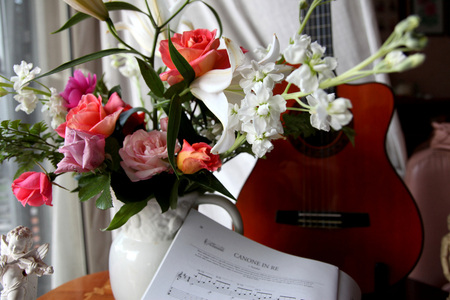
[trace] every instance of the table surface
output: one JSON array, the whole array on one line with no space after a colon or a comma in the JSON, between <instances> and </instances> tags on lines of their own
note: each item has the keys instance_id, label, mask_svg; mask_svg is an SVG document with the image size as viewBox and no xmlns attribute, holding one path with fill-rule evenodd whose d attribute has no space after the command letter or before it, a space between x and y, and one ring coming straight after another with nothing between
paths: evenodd
<instances>
[{"instance_id":1,"label":"table surface","mask_svg":"<svg viewBox=\"0 0 450 300\"><path fill-rule=\"evenodd\" d=\"M56 288L36 300L58 300L62 299L69 300L114 300L110 284L108 270L84 276L68 282ZM363 296L363 300L446 300L448 294L440 289L409 279L402 282L377 295L372 294Z\"/></svg>"},{"instance_id":2,"label":"table surface","mask_svg":"<svg viewBox=\"0 0 450 300\"><path fill-rule=\"evenodd\" d=\"M114 300L110 284L108 270L96 273L90 274L70 281L54 289L38 298L38 300L59 300L63 299L68 300Z\"/></svg>"}]
</instances>

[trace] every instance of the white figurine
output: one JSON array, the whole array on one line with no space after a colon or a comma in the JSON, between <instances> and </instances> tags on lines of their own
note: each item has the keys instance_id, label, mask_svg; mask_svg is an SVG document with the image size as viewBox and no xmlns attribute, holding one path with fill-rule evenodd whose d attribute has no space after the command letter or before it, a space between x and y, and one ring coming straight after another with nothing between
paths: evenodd
<instances>
[{"instance_id":1,"label":"white figurine","mask_svg":"<svg viewBox=\"0 0 450 300\"><path fill-rule=\"evenodd\" d=\"M18 226L6 235L1 235L1 242L0 273L2 288L0 300L35 300L37 296L37 277L44 275L49 275L53 273L53 268L44 263L43 259L46 255L49 249L49 244L44 244L36 249L30 250L33 243L31 230L23 226Z\"/></svg>"}]
</instances>

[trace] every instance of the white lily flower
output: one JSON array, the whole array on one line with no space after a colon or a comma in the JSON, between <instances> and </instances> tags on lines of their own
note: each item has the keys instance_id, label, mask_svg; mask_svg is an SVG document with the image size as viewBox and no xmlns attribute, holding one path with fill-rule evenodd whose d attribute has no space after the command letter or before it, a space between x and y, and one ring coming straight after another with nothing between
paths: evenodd
<instances>
[{"instance_id":1,"label":"white lily flower","mask_svg":"<svg viewBox=\"0 0 450 300\"><path fill-rule=\"evenodd\" d=\"M128 30L143 49L151 53L153 48L153 43L155 31L149 18L144 14L134 11L122 11L128 21L124 22L119 22L115 24L116 30ZM181 0L177 0L171 7L167 0L153 0L148 2L151 13L157 25L161 25L167 21L171 16L181 8L185 1ZM181 18L181 14L179 14L173 18L170 23L170 27L173 29L177 28ZM168 38L166 31L162 31L158 40L163 40ZM155 55L160 55L158 50Z\"/></svg>"},{"instance_id":2,"label":"white lily flower","mask_svg":"<svg viewBox=\"0 0 450 300\"><path fill-rule=\"evenodd\" d=\"M48 111L49 116L52 118L51 123L52 128L55 129L61 124L65 122L68 109L65 105L66 101L59 94L55 88L50 87L51 95L48 102L42 107L41 112Z\"/></svg>"},{"instance_id":3,"label":"white lily flower","mask_svg":"<svg viewBox=\"0 0 450 300\"><path fill-rule=\"evenodd\" d=\"M335 94L328 94L324 91L319 89L311 95L306 96L307 102L311 106L310 113L311 114L310 121L312 126L320 130L329 131L331 126L334 130L339 130L346 125L352 120L352 115L349 109L353 107L349 99L343 98L335 99Z\"/></svg>"},{"instance_id":4,"label":"white lily flower","mask_svg":"<svg viewBox=\"0 0 450 300\"><path fill-rule=\"evenodd\" d=\"M334 77L333 71L337 66L337 60L333 57L328 57L322 58L325 52L326 48L321 46L316 42L310 44L310 45L305 53L305 58L301 55L303 58L301 62L302 64L299 68L293 71L286 79L287 82L292 83L298 86L302 92L308 93L317 90L321 82L326 79Z\"/></svg>"},{"instance_id":5,"label":"white lily flower","mask_svg":"<svg viewBox=\"0 0 450 300\"><path fill-rule=\"evenodd\" d=\"M219 120L221 122L224 129L221 137L214 147L212 148L211 153L216 154L225 152L234 144L235 138L234 130L229 129L228 112L228 100L223 91L231 84L236 68L244 63L245 58L243 53L239 46L226 37L222 37L224 40L230 62L230 67L226 69L213 69L193 81L190 86L192 94L197 98L203 101L208 108Z\"/></svg>"},{"instance_id":6,"label":"white lily flower","mask_svg":"<svg viewBox=\"0 0 450 300\"><path fill-rule=\"evenodd\" d=\"M27 113L27 114L31 114L34 110L38 101L38 99L34 92L32 90L22 89L20 90L19 90L17 95L14 96L14 99L20 103L17 107L16 105L15 111L17 111L21 110Z\"/></svg>"},{"instance_id":7,"label":"white lily flower","mask_svg":"<svg viewBox=\"0 0 450 300\"><path fill-rule=\"evenodd\" d=\"M289 44L284 53L285 60L289 63L292 64L299 64L304 62L306 58L306 55L311 43L311 39L310 36L306 35L300 35L296 33L293 39L293 44Z\"/></svg>"},{"instance_id":8,"label":"white lily flower","mask_svg":"<svg viewBox=\"0 0 450 300\"><path fill-rule=\"evenodd\" d=\"M33 64L31 63L27 63L23 60L20 65L14 65L14 72L18 75L16 76L11 77L10 81L15 83L13 87L15 91L19 92L22 88L23 87L28 85L27 81L28 82L34 79L36 75L40 73L41 69L38 67L33 68Z\"/></svg>"},{"instance_id":9,"label":"white lily flower","mask_svg":"<svg viewBox=\"0 0 450 300\"><path fill-rule=\"evenodd\" d=\"M274 139L278 139L283 137L274 129L271 129L268 131L259 134L256 132L254 124L249 122L242 125L242 131L247 133L246 138L247 142L252 145L252 152L261 159L266 153L271 151L274 147L270 141Z\"/></svg>"},{"instance_id":10,"label":"white lily flower","mask_svg":"<svg viewBox=\"0 0 450 300\"><path fill-rule=\"evenodd\" d=\"M103 1L101 0L64 0L65 2L76 10L80 12L84 13L96 18L101 21L105 21L109 17L109 13Z\"/></svg>"},{"instance_id":11,"label":"white lily flower","mask_svg":"<svg viewBox=\"0 0 450 300\"><path fill-rule=\"evenodd\" d=\"M271 90L266 87L261 83L255 85L254 93L249 93L242 102L239 112L240 119L245 123L249 122L253 123L257 134L260 135L264 132L270 131L271 129L275 129L279 133L283 133L283 128L280 119L280 114L286 110L286 102L282 96L278 95L273 95Z\"/></svg>"}]
</instances>

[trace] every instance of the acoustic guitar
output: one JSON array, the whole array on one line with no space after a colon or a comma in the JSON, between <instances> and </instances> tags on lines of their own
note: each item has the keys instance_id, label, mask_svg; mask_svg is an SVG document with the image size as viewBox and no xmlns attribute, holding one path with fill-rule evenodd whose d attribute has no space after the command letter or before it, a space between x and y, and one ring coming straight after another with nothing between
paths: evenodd
<instances>
[{"instance_id":1,"label":"acoustic guitar","mask_svg":"<svg viewBox=\"0 0 450 300\"><path fill-rule=\"evenodd\" d=\"M273 141L274 149L266 155L267 159L259 159L239 194L237 206L243 218L246 237L275 249L294 255L326 262L335 265L355 279L364 293L373 293L377 284L391 285L406 277L415 265L421 253L423 237L423 230L420 216L414 200L387 158L385 147L385 139L394 108L394 99L390 88L380 83L337 86L337 96L352 99L353 122L349 125L356 131L355 146L351 144L342 132L316 134L315 138Z\"/></svg>"}]
</instances>

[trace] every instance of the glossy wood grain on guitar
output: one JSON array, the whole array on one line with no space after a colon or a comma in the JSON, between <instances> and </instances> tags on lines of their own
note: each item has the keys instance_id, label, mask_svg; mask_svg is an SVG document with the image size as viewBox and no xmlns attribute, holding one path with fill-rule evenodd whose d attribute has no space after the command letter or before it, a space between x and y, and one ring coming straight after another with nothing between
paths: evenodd
<instances>
[{"instance_id":1,"label":"glossy wood grain on guitar","mask_svg":"<svg viewBox=\"0 0 450 300\"><path fill-rule=\"evenodd\" d=\"M258 242L286 253L327 262L337 266L356 280L364 293L374 292L375 264L384 263L388 268L388 284L394 284L407 275L413 268L421 252L423 235L422 223L415 202L388 160L385 150L385 137L393 110L393 97L390 89L383 84L372 83L361 85L344 85L337 88L337 96L351 99L353 106L353 126L356 132L355 147L348 143L341 150L326 157L313 157L287 140L274 141L274 150L267 154L267 159L260 159L245 184L238 198L237 206L242 214L246 236ZM319 151L339 143L340 136L325 146L305 146Z\"/></svg>"}]
</instances>

